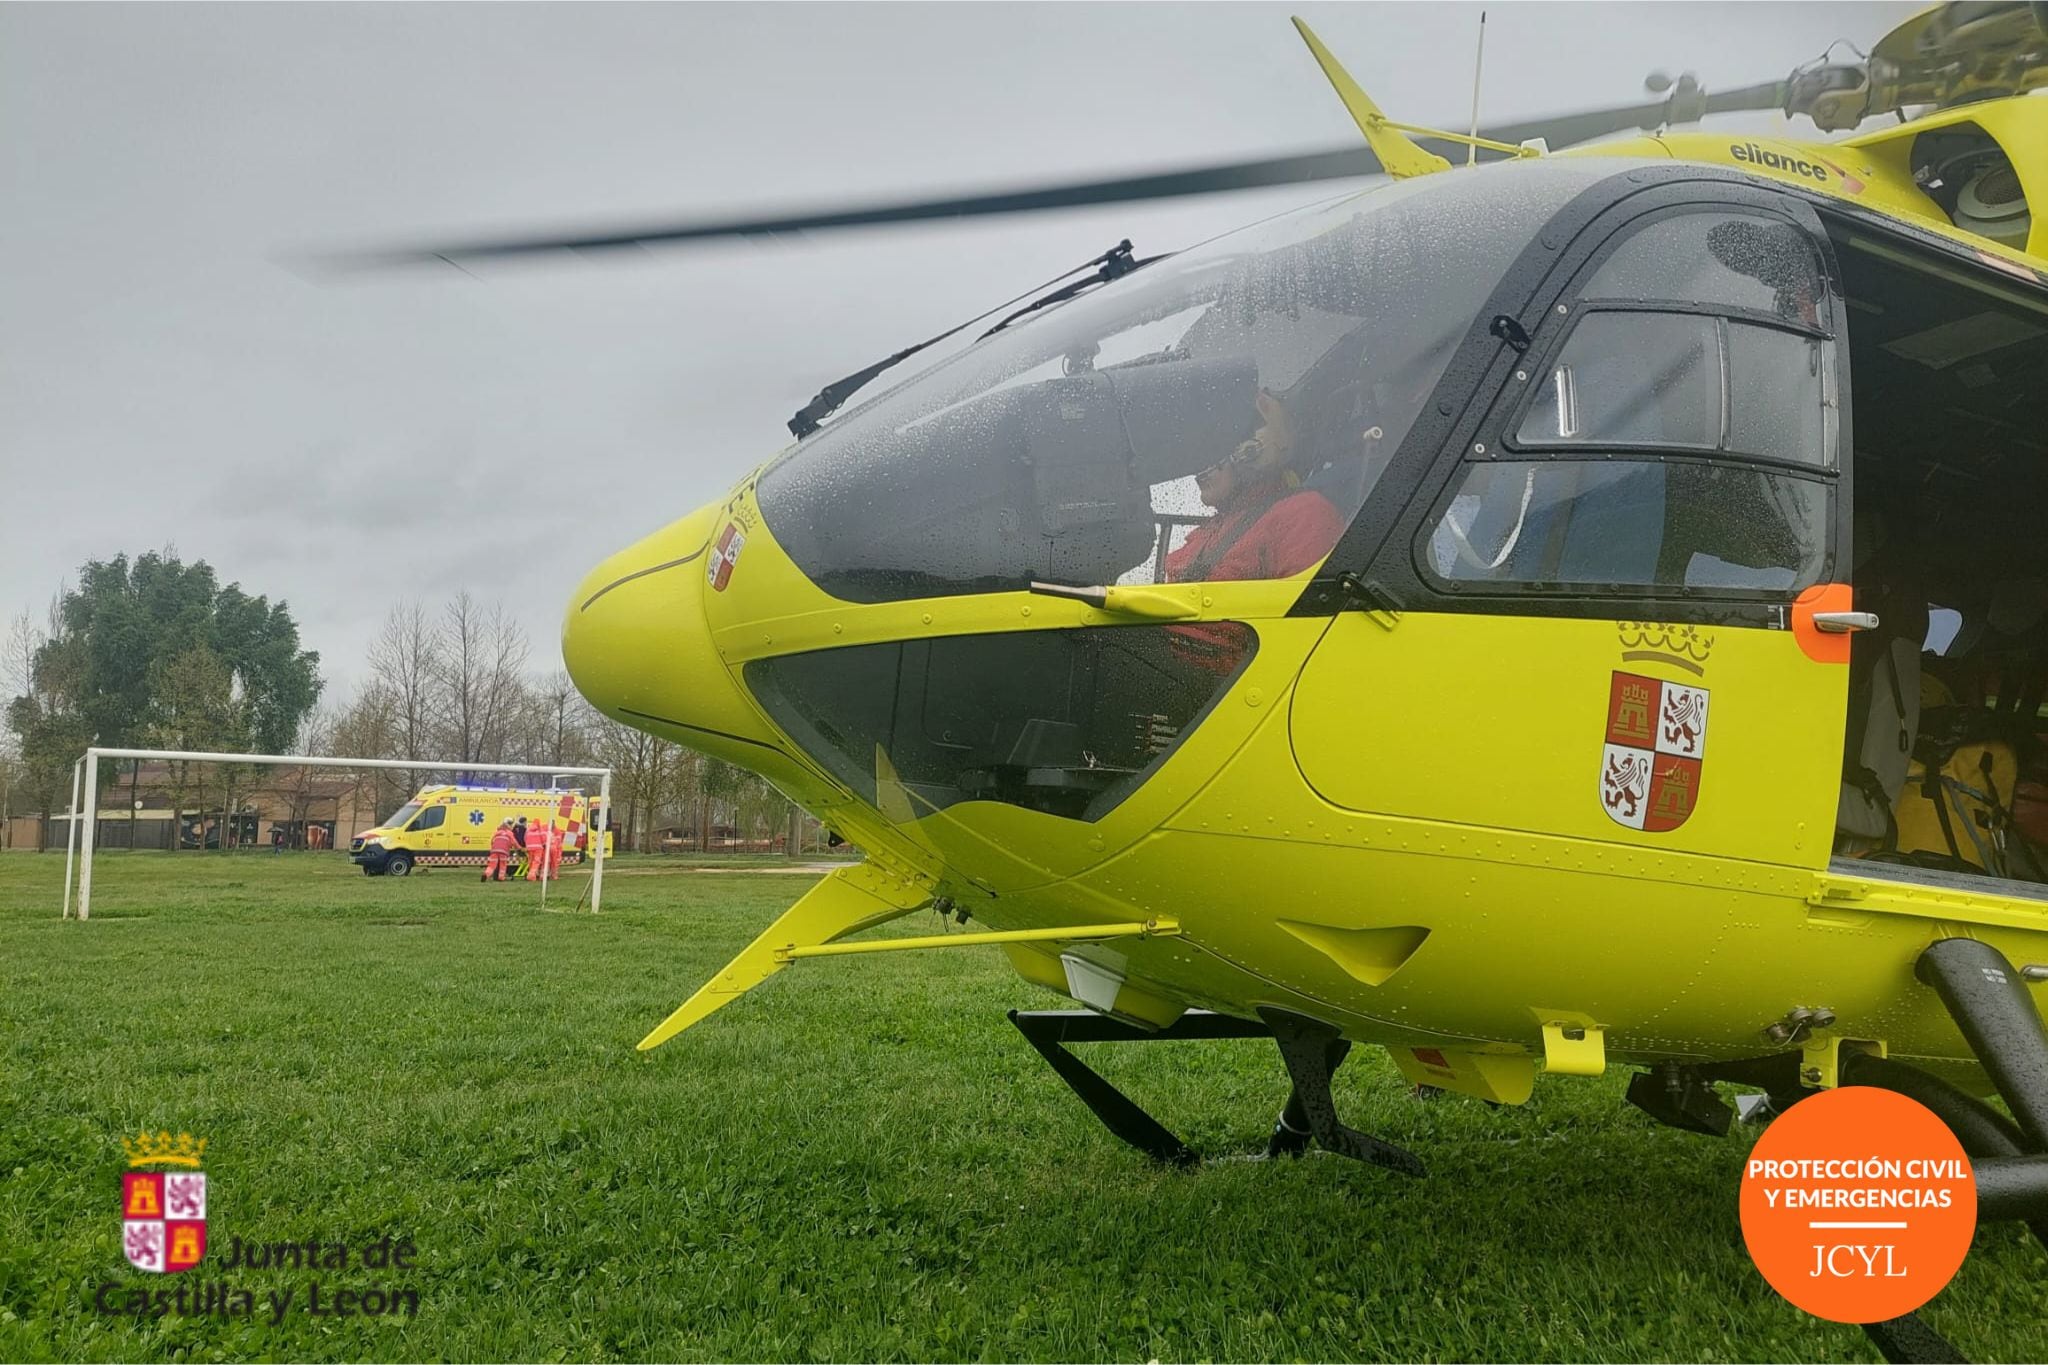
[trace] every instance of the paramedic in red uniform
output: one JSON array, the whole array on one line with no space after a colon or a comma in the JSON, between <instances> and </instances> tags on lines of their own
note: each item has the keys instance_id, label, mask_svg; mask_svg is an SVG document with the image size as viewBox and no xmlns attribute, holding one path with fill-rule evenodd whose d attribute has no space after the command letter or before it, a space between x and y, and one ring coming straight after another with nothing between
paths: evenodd
<instances>
[{"instance_id":1,"label":"paramedic in red uniform","mask_svg":"<svg viewBox=\"0 0 2048 1365\"><path fill-rule=\"evenodd\" d=\"M545 827L547 869L545 878L550 881L559 880L564 838L563 829L551 820Z\"/></svg>"},{"instance_id":2,"label":"paramedic in red uniform","mask_svg":"<svg viewBox=\"0 0 2048 1365\"><path fill-rule=\"evenodd\" d=\"M1292 451L1291 428L1285 408L1262 388L1255 398L1263 422L1255 434L1224 459L1196 476L1199 496L1217 514L1193 530L1184 543L1165 558L1165 581L1180 582L1285 578L1310 568L1333 548L1344 527L1338 510L1322 492L1298 487L1298 477L1290 466Z\"/></svg>"},{"instance_id":3,"label":"paramedic in red uniform","mask_svg":"<svg viewBox=\"0 0 2048 1365\"><path fill-rule=\"evenodd\" d=\"M505 881L514 847L514 836L510 820L502 820L492 836L489 854L482 880L489 881Z\"/></svg>"},{"instance_id":4,"label":"paramedic in red uniform","mask_svg":"<svg viewBox=\"0 0 2048 1365\"><path fill-rule=\"evenodd\" d=\"M538 820L527 823L525 839L525 848L527 855L527 881L539 881L544 874L546 866L547 832L549 826Z\"/></svg>"}]
</instances>

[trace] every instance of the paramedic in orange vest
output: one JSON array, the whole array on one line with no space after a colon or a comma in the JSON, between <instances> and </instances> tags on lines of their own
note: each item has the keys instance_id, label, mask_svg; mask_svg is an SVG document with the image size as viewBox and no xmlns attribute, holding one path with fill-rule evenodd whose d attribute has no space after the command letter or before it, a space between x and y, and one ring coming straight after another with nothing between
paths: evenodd
<instances>
[{"instance_id":1,"label":"paramedic in orange vest","mask_svg":"<svg viewBox=\"0 0 2048 1365\"><path fill-rule=\"evenodd\" d=\"M551 820L546 827L546 835L547 881L559 880L561 860L564 840L564 833L561 827Z\"/></svg>"},{"instance_id":2,"label":"paramedic in orange vest","mask_svg":"<svg viewBox=\"0 0 2048 1365\"><path fill-rule=\"evenodd\" d=\"M510 820L503 820L492 835L489 854L482 880L487 881L505 881L514 846L514 837Z\"/></svg>"},{"instance_id":3,"label":"paramedic in orange vest","mask_svg":"<svg viewBox=\"0 0 2048 1365\"><path fill-rule=\"evenodd\" d=\"M527 854L527 881L538 881L543 877L546 867L546 853L548 838L548 826L539 820L532 820L527 825L525 849Z\"/></svg>"}]
</instances>

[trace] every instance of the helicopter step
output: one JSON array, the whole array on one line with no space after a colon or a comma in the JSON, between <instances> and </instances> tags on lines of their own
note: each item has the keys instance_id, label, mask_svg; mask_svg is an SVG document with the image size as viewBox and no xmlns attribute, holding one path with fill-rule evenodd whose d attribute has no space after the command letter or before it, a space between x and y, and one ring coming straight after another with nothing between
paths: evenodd
<instances>
[{"instance_id":1,"label":"helicopter step","mask_svg":"<svg viewBox=\"0 0 2048 1365\"><path fill-rule=\"evenodd\" d=\"M1163 1029L1147 1030L1089 1011L1012 1011L1007 1017L1114 1135L1156 1160L1181 1167L1199 1164L1202 1156L1067 1049L1066 1044L1088 1042L1180 1041L1272 1037L1278 1042L1294 1086L1265 1153L1268 1157L1301 1154L1313 1140L1337 1154L1412 1174L1423 1174L1421 1162L1405 1150L1347 1127L1338 1120L1329 1087L1331 1077L1348 1052L1351 1044L1321 1022L1278 1010L1261 1010L1263 1023L1194 1009Z\"/></svg>"}]
</instances>

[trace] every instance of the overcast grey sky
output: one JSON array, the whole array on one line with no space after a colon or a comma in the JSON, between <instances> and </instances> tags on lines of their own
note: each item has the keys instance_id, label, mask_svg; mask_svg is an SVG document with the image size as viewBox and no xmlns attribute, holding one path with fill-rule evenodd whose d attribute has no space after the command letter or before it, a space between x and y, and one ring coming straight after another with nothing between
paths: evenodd
<instances>
[{"instance_id":1,"label":"overcast grey sky","mask_svg":"<svg viewBox=\"0 0 2048 1365\"><path fill-rule=\"evenodd\" d=\"M783 420L826 382L986 308L1130 235L1142 252L1180 247L1276 209L1328 195L1317 187L1075 212L494 268L482 283L447 268L321 283L277 264L290 251L955 191L1327 147L1356 134L1278 5L11 5L0 8L0 459L0 611L39 608L84 559L172 544L254 591L288 599L340 702L387 607L403 595L438 601L463 588L514 606L552 667L562 604L596 559L711 497L784 442ZM1867 46L1914 4L1493 4L1481 116L1492 121L1639 100L1648 69L1695 70L1711 89L1775 78L1842 37ZM1479 5L1300 5L1299 11L1395 118L1463 126Z\"/></svg>"}]
</instances>

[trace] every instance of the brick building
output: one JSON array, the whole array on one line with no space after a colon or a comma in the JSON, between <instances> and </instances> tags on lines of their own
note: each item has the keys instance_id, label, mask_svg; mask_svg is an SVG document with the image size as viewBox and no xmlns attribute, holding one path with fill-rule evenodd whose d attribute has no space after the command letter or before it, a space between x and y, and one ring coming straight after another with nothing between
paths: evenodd
<instances>
[{"instance_id":1,"label":"brick building","mask_svg":"<svg viewBox=\"0 0 2048 1365\"><path fill-rule=\"evenodd\" d=\"M219 765L188 764L181 783L171 763L159 760L107 761L102 762L96 847L169 850L178 838L184 848L267 847L277 835L291 848L346 848L352 833L374 826L387 811L379 805L395 804L373 773L289 765L245 767L233 781L224 784ZM71 819L60 811L45 822L40 815L15 816L0 833L0 847L63 849Z\"/></svg>"}]
</instances>

